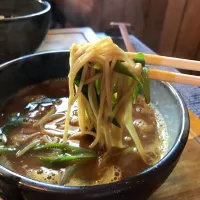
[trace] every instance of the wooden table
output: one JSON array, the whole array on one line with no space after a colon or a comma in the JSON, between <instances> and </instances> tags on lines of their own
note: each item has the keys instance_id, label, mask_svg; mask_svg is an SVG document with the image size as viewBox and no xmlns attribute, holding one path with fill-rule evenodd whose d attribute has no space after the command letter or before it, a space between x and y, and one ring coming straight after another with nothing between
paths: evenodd
<instances>
[{"instance_id":1,"label":"wooden table","mask_svg":"<svg viewBox=\"0 0 200 200\"><path fill-rule=\"evenodd\" d=\"M190 133L189 139L187 144L181 157L175 169L167 180L153 195L150 199L151 200L200 200L200 139L200 126L199 119L190 111L191 123L192 130ZM69 49L72 43L76 42L77 43L83 42L84 43L92 41L97 40L95 33L89 28L79 29L69 29L51 30L47 36L41 47L38 50L39 52L44 51L49 51Z\"/></svg>"},{"instance_id":2,"label":"wooden table","mask_svg":"<svg viewBox=\"0 0 200 200\"><path fill-rule=\"evenodd\" d=\"M98 40L98 38L91 28L85 27L87 28L74 28L62 29L58 29L50 30L47 35L46 38L38 50L38 52L52 51L61 50L68 50L74 42L75 43L86 43Z\"/></svg>"}]
</instances>

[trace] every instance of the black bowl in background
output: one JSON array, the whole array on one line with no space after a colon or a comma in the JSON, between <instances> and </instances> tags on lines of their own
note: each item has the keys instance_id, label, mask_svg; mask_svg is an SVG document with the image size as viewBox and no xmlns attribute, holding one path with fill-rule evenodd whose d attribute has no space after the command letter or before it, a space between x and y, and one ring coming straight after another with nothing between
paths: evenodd
<instances>
[{"instance_id":1,"label":"black bowl in background","mask_svg":"<svg viewBox=\"0 0 200 200\"><path fill-rule=\"evenodd\" d=\"M32 53L38 48L44 39L46 35L49 28L50 20L50 11L51 7L48 2L44 2L40 0L0 0L0 15L5 17L4 19L0 19L0 61L1 63L24 55Z\"/></svg>"},{"instance_id":2,"label":"black bowl in background","mask_svg":"<svg viewBox=\"0 0 200 200\"><path fill-rule=\"evenodd\" d=\"M109 184L86 187L67 187L48 184L30 179L15 173L1 166L0 167L0 188L5 195L10 200L19 200L22 194L28 200L42 200L44 199L53 200L57 199L62 200L70 199L75 200L123 200L131 199L138 200L146 200L156 190L160 187L170 174L176 165L187 141L189 130L189 121L187 109L180 95L170 84L157 81L151 81L152 102L155 103L157 100L157 105L166 122L169 134L169 152L158 163L146 170L133 177L131 177L125 180ZM7 99L15 94L21 89L28 86L42 82L46 80L64 77L68 76L69 68L69 52L63 51L55 52L41 53L27 56L11 61L0 66L0 107L3 106Z\"/></svg>"}]
</instances>

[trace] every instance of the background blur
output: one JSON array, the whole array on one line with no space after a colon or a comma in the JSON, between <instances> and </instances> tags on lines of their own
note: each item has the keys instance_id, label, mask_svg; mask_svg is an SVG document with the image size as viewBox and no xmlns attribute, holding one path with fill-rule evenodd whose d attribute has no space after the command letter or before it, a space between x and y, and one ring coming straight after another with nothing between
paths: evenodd
<instances>
[{"instance_id":1,"label":"background blur","mask_svg":"<svg viewBox=\"0 0 200 200\"><path fill-rule=\"evenodd\" d=\"M51 0L53 7L55 16L54 17L54 23L51 28L68 27L72 27L91 26L95 31L102 32L110 31L109 21L115 21L128 22L132 24L132 31L134 35L155 51L163 55L179 57L200 60L200 0Z\"/></svg>"}]
</instances>

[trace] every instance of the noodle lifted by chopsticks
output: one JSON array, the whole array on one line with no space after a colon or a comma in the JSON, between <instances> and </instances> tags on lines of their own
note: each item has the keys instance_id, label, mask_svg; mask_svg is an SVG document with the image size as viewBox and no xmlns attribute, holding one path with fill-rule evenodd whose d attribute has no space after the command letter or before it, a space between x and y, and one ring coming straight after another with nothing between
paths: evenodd
<instances>
[{"instance_id":1,"label":"noodle lifted by chopsticks","mask_svg":"<svg viewBox=\"0 0 200 200\"><path fill-rule=\"evenodd\" d=\"M124 128L127 128L138 150L144 161L146 160L144 149L134 127L132 119L132 103L133 99L132 95L134 90L138 86L138 82L126 74L118 73L116 69L116 64L120 61L128 72L134 74L134 76L141 77L142 67L140 63L135 64L124 51L114 44L110 37L106 37L97 42L81 45L73 44L70 50L70 62L69 83L69 91L68 110L65 123L63 142L66 142L68 135L68 129L70 121L71 108L76 100L78 103L78 115L81 132L87 134L87 131L94 136L94 140L89 147L93 148L97 145L104 147L109 151L113 147L123 148L123 138L122 133Z\"/></svg>"}]
</instances>

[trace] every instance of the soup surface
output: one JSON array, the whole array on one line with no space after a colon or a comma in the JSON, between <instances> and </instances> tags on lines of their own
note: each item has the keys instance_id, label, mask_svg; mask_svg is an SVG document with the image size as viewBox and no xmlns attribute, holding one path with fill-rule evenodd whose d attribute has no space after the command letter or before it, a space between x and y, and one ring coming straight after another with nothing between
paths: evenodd
<instances>
[{"instance_id":1,"label":"soup surface","mask_svg":"<svg viewBox=\"0 0 200 200\"><path fill-rule=\"evenodd\" d=\"M102 184L117 181L133 176L149 167L141 158L131 138L125 130L123 133L123 148L113 148L108 152L97 148L90 150L89 146L93 140L93 135L83 135L80 131L79 126L76 102L72 109L69 133L68 146L62 146L62 138L64 130L64 125L67 108L68 97L67 80L55 80L42 83L22 90L10 100L7 103L0 114L1 135L0 158L1 165L15 172L33 179L52 184L78 186ZM148 156L148 159L154 159L157 163L167 151L167 135L166 126L160 113L155 109L153 105L147 105L144 101L143 97L139 96L136 103L133 106L133 120L136 130Z\"/></svg>"}]
</instances>

